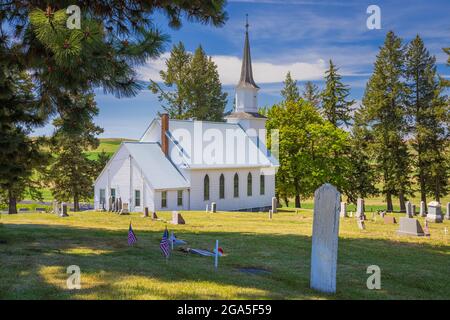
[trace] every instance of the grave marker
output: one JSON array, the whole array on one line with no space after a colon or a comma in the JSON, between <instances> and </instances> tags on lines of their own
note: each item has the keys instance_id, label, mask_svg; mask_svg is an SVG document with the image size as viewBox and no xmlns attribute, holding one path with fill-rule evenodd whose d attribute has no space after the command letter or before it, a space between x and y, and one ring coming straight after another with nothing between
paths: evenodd
<instances>
[{"instance_id":1,"label":"grave marker","mask_svg":"<svg viewBox=\"0 0 450 320\"><path fill-rule=\"evenodd\" d=\"M396 232L400 235L419 236L425 236L425 233L422 228L418 220L413 218L401 217L400 216L399 230Z\"/></svg>"},{"instance_id":2,"label":"grave marker","mask_svg":"<svg viewBox=\"0 0 450 320\"><path fill-rule=\"evenodd\" d=\"M365 219L365 215L364 213L365 205L364 200L365 199L359 198L357 200L357 206L356 217L363 219Z\"/></svg>"},{"instance_id":3,"label":"grave marker","mask_svg":"<svg viewBox=\"0 0 450 320\"><path fill-rule=\"evenodd\" d=\"M158 218L156 212L153 211L152 214L152 220L157 220Z\"/></svg>"},{"instance_id":4,"label":"grave marker","mask_svg":"<svg viewBox=\"0 0 450 320\"><path fill-rule=\"evenodd\" d=\"M277 199L276 197L272 197L272 213L277 213Z\"/></svg>"},{"instance_id":5,"label":"grave marker","mask_svg":"<svg viewBox=\"0 0 450 320\"><path fill-rule=\"evenodd\" d=\"M442 218L442 214L441 205L440 203L436 201L431 201L433 202L428 203L428 213L426 219L427 221L432 222L441 223L443 219Z\"/></svg>"},{"instance_id":6,"label":"grave marker","mask_svg":"<svg viewBox=\"0 0 450 320\"><path fill-rule=\"evenodd\" d=\"M67 213L67 204L63 202L62 204L61 202L61 210L59 216L62 217L68 217L69 215Z\"/></svg>"},{"instance_id":7,"label":"grave marker","mask_svg":"<svg viewBox=\"0 0 450 320\"><path fill-rule=\"evenodd\" d=\"M141 216L145 218L149 217L149 211L148 207L145 207L144 210L143 216Z\"/></svg>"},{"instance_id":8,"label":"grave marker","mask_svg":"<svg viewBox=\"0 0 450 320\"><path fill-rule=\"evenodd\" d=\"M386 216L388 215L384 216L384 223L387 224L395 224L397 223L395 217L391 216Z\"/></svg>"},{"instance_id":9,"label":"grave marker","mask_svg":"<svg viewBox=\"0 0 450 320\"><path fill-rule=\"evenodd\" d=\"M129 213L129 207L128 203L123 203L121 209L119 213L121 215L128 215Z\"/></svg>"},{"instance_id":10,"label":"grave marker","mask_svg":"<svg viewBox=\"0 0 450 320\"><path fill-rule=\"evenodd\" d=\"M172 223L176 225L181 224L185 224L185 220L183 218L181 214L176 211L172 211Z\"/></svg>"},{"instance_id":11,"label":"grave marker","mask_svg":"<svg viewBox=\"0 0 450 320\"><path fill-rule=\"evenodd\" d=\"M405 203L406 211L406 216L407 218L411 218L413 217L412 210L412 205L410 201L408 201Z\"/></svg>"},{"instance_id":12,"label":"grave marker","mask_svg":"<svg viewBox=\"0 0 450 320\"><path fill-rule=\"evenodd\" d=\"M323 292L332 293L336 293L336 280L337 258L339 223L340 199L340 194L335 187L330 184L324 184L315 191L312 243L311 264L311 288Z\"/></svg>"},{"instance_id":13,"label":"grave marker","mask_svg":"<svg viewBox=\"0 0 450 320\"><path fill-rule=\"evenodd\" d=\"M341 202L340 209L340 217L345 217L343 218L347 217L347 203L345 202Z\"/></svg>"},{"instance_id":14,"label":"grave marker","mask_svg":"<svg viewBox=\"0 0 450 320\"><path fill-rule=\"evenodd\" d=\"M214 214L215 212L216 214L217 206L215 202L212 202L211 205L211 210Z\"/></svg>"},{"instance_id":15,"label":"grave marker","mask_svg":"<svg viewBox=\"0 0 450 320\"><path fill-rule=\"evenodd\" d=\"M364 220L358 219L357 222L358 226L360 230L365 230L365 224Z\"/></svg>"},{"instance_id":16,"label":"grave marker","mask_svg":"<svg viewBox=\"0 0 450 320\"><path fill-rule=\"evenodd\" d=\"M419 213L421 217L426 217L426 208L425 203L426 202L422 201L420 203L420 209Z\"/></svg>"},{"instance_id":17,"label":"grave marker","mask_svg":"<svg viewBox=\"0 0 450 320\"><path fill-rule=\"evenodd\" d=\"M445 218L446 220L450 220L450 202L448 202L446 206L446 213Z\"/></svg>"}]
</instances>

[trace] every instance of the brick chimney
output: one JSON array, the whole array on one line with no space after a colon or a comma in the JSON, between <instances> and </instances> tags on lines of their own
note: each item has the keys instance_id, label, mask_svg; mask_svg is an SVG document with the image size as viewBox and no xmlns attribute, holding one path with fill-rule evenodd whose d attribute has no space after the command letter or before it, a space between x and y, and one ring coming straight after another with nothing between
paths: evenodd
<instances>
[{"instance_id":1,"label":"brick chimney","mask_svg":"<svg viewBox=\"0 0 450 320\"><path fill-rule=\"evenodd\" d=\"M166 133L169 129L169 117L167 113L161 115L161 148L163 152L167 157L169 152L168 139Z\"/></svg>"}]
</instances>

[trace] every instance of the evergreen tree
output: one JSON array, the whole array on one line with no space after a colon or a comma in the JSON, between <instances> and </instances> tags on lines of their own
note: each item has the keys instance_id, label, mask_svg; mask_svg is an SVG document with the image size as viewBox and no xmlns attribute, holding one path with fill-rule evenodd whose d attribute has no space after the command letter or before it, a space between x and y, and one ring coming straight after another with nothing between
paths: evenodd
<instances>
[{"instance_id":1,"label":"evergreen tree","mask_svg":"<svg viewBox=\"0 0 450 320\"><path fill-rule=\"evenodd\" d=\"M286 77L284 83L283 81L284 86L282 90L281 89L281 94L285 102L286 101L292 101L294 102L299 100L300 98L300 94L298 89L297 82L296 80L292 79L290 71L286 74Z\"/></svg>"},{"instance_id":2,"label":"evergreen tree","mask_svg":"<svg viewBox=\"0 0 450 320\"><path fill-rule=\"evenodd\" d=\"M218 73L217 67L210 57L207 56L201 46L198 47L193 55L187 52L184 48L183 44L180 43L172 49L170 58L166 60L166 70L160 73L166 87L170 88L175 87L175 92L168 92L157 83L155 81L151 81L150 89L156 94L161 102L164 102L163 108L168 112L170 117L181 119L189 119L194 118L198 120L223 121L223 116L227 100L227 94L223 92Z\"/></svg>"},{"instance_id":3,"label":"evergreen tree","mask_svg":"<svg viewBox=\"0 0 450 320\"><path fill-rule=\"evenodd\" d=\"M51 142L51 150L55 156L48 171L48 178L52 193L55 198L60 201L73 201L75 211L79 211L79 202L83 200L89 200L93 193L92 185L97 173L95 160L90 160L85 153L86 150L94 149L98 147L99 141L96 136L104 131L93 123L93 117L98 114L98 109L94 100L93 94L68 93L58 102L66 106L65 110L53 123L56 129Z\"/></svg>"},{"instance_id":4,"label":"evergreen tree","mask_svg":"<svg viewBox=\"0 0 450 320\"><path fill-rule=\"evenodd\" d=\"M310 103L315 107L318 109L320 108L321 96L318 86L313 83L314 82L308 81L304 84L304 88L302 94L302 98L306 101Z\"/></svg>"},{"instance_id":5,"label":"evergreen tree","mask_svg":"<svg viewBox=\"0 0 450 320\"><path fill-rule=\"evenodd\" d=\"M392 31L387 34L384 44L381 48L376 60L373 74L367 84L363 99L363 106L362 111L373 139L370 147L376 162L376 167L383 182L382 191L386 198L388 212L393 210L392 196L397 194L400 201L400 209L405 211L405 197L411 193L411 162L405 139L408 131L406 117L405 100L407 89L403 81L404 72L403 68L404 52L401 40Z\"/></svg>"},{"instance_id":6,"label":"evergreen tree","mask_svg":"<svg viewBox=\"0 0 450 320\"><path fill-rule=\"evenodd\" d=\"M372 138L368 129L365 123L365 120L360 110L356 110L350 138L350 146L348 156L350 164L348 172L346 175L347 179L345 189L344 191L348 198L348 202L356 203L358 197L364 198L376 195L378 192L376 186L378 180L371 161L369 146L372 141Z\"/></svg>"},{"instance_id":7,"label":"evergreen tree","mask_svg":"<svg viewBox=\"0 0 450 320\"><path fill-rule=\"evenodd\" d=\"M161 103L163 103L162 108L168 113L170 118L179 119L187 119L188 101L189 90L188 86L189 76L190 76L189 67L193 56L187 52L182 42L180 42L172 48L169 58L165 62L166 70L160 70L160 75L166 88L175 89L172 91L164 91L157 82L151 80L150 88L154 94L158 94L158 98Z\"/></svg>"},{"instance_id":8,"label":"evergreen tree","mask_svg":"<svg viewBox=\"0 0 450 320\"><path fill-rule=\"evenodd\" d=\"M445 156L445 152L448 145L449 130L445 117L449 110L446 101L446 97L442 96L442 88L436 70L436 60L425 47L421 38L418 36L408 45L406 55L406 78L409 90L408 103L408 110L411 117L411 128L414 139L413 144L415 151L415 156L417 172L417 178L420 188L421 200L427 203L426 194L433 196L437 201L448 192L449 177L448 172L448 165Z\"/></svg>"},{"instance_id":9,"label":"evergreen tree","mask_svg":"<svg viewBox=\"0 0 450 320\"><path fill-rule=\"evenodd\" d=\"M99 153L96 160L95 161L95 177L98 177L106 166L109 161L111 158L111 154L109 154L104 151L103 151Z\"/></svg>"},{"instance_id":10,"label":"evergreen tree","mask_svg":"<svg viewBox=\"0 0 450 320\"><path fill-rule=\"evenodd\" d=\"M352 100L347 100L349 93L349 87L343 84L341 80L342 77L338 74L338 70L331 60L329 62L329 68L325 74L325 88L321 95L322 99L322 108L323 114L327 120L337 127L343 125L348 125L351 118L351 107L355 102Z\"/></svg>"},{"instance_id":11,"label":"evergreen tree","mask_svg":"<svg viewBox=\"0 0 450 320\"><path fill-rule=\"evenodd\" d=\"M4 38L0 38L0 157L0 201L8 206L8 213L17 213L17 204L27 193L34 199L41 199L43 195L38 191L39 184L34 174L45 162L45 154L40 150L41 139L32 139L28 136L32 130L43 123L42 118L33 93L34 87L30 77L20 62L20 53L15 45L8 44Z\"/></svg>"}]
</instances>

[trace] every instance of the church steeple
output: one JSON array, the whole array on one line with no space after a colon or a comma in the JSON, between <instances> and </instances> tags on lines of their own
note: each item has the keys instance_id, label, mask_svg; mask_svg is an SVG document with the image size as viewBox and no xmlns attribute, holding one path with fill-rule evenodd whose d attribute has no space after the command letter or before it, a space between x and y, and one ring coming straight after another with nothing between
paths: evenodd
<instances>
[{"instance_id":1,"label":"church steeple","mask_svg":"<svg viewBox=\"0 0 450 320\"><path fill-rule=\"evenodd\" d=\"M256 84L253 78L252 66L251 59L249 39L248 32L248 26L249 28L248 19L248 13L246 16L246 23L245 27L246 27L244 47L242 65L241 70L240 80L236 88L249 87L257 89L260 88Z\"/></svg>"},{"instance_id":2,"label":"church steeple","mask_svg":"<svg viewBox=\"0 0 450 320\"><path fill-rule=\"evenodd\" d=\"M248 16L247 14L245 29L246 27L243 55L241 70L240 80L236 87L236 99L235 112L257 113L257 92L259 88L256 84L253 78L252 65L251 59L249 38L248 27L249 27L248 20Z\"/></svg>"}]
</instances>

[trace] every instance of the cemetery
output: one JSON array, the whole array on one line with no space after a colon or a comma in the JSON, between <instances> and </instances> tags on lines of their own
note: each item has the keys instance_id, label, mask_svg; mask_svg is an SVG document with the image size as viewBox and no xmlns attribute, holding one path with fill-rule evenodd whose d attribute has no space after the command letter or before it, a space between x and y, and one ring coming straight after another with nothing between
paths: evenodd
<instances>
[{"instance_id":1,"label":"cemetery","mask_svg":"<svg viewBox=\"0 0 450 320\"><path fill-rule=\"evenodd\" d=\"M215 207L213 211L161 211L148 213L147 217L140 212L100 211L67 212L67 204L55 206L56 213L35 211L13 215L2 214L0 220L0 261L7 272L0 273L0 299L430 299L449 299L448 274L442 272L448 268L450 247L449 220L443 219L439 222L429 222L417 212L412 219L404 213L374 212L371 199L365 201L365 208L356 208L354 216L344 212L352 206L340 203L340 195L332 185L324 185L316 191L316 198L307 205L314 208L300 209L280 207L264 212L225 212ZM66 267L77 264L81 271L81 290L68 290L66 284L67 276ZM366 283L368 276L367 267L377 265L381 271L381 289L369 290ZM168 259L164 258L159 247L161 236L166 228L176 241ZM132 225L138 241L131 246L126 241L128 225ZM220 256L214 268L216 239L220 242ZM445 206L441 213L446 215Z\"/></svg>"}]
</instances>

